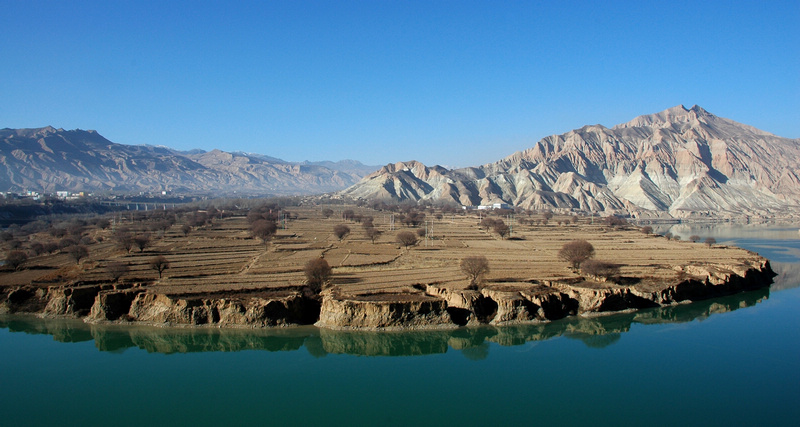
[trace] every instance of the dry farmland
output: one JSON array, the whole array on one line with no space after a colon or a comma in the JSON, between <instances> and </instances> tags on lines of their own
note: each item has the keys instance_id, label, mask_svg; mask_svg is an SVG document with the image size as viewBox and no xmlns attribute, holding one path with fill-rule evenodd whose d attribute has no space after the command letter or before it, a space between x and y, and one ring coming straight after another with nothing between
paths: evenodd
<instances>
[{"instance_id":1,"label":"dry farmland","mask_svg":"<svg viewBox=\"0 0 800 427\"><path fill-rule=\"evenodd\" d=\"M605 283L584 280L556 255L564 243L576 239L586 239L595 247L595 259L621 264L620 276L631 286L647 288L677 277L676 266L711 263L732 265L752 256L745 251L734 248L709 247L702 243L669 241L661 236L645 235L634 227L611 228L583 216L573 223L572 217L556 216L543 225L539 215L495 216L511 227L511 235L501 238L497 233L478 227L481 219L487 212L449 213L437 220L436 212L426 211L426 221L413 228L392 220L393 213L352 206L331 206L335 213L326 219L322 213L324 206L291 207L292 219L283 221L273 238L267 243L250 235L247 212L235 212L194 228L186 236L182 227L186 222L181 217L164 231L152 233L150 244L142 250L120 248L114 241L114 228L127 227L134 233L145 230L145 222L116 218L107 229L87 228L93 243L88 245L89 255L77 262L67 253L55 252L31 257L19 271L4 270L0 275L4 286L33 285L44 287L82 283L113 282L110 266L120 262L128 267L119 282L146 287L150 292L174 295L267 292L304 287L304 265L310 260L322 257L333 267L330 283L346 295L359 296L415 292L415 285L439 284L455 288L465 288L469 282L458 266L464 257L479 255L487 257L490 267L484 283L490 287L523 287L546 281L568 281L578 286L612 286ZM372 242L361 223L341 218L343 209L350 209L360 215L373 217L374 226L383 233ZM406 247L396 242L397 232L428 229L428 236L412 246ZM170 264L161 277L150 265L153 258L162 255ZM333 228L339 224L346 224L352 231L341 240L334 235ZM36 240L45 241L53 238L42 233L26 237L25 246Z\"/></svg>"}]
</instances>

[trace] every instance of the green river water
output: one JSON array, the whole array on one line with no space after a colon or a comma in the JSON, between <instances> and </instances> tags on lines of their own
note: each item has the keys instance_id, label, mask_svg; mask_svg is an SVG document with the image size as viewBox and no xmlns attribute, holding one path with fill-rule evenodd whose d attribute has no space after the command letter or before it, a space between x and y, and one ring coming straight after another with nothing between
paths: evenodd
<instances>
[{"instance_id":1,"label":"green river water","mask_svg":"<svg viewBox=\"0 0 800 427\"><path fill-rule=\"evenodd\" d=\"M797 228L740 226L690 227L681 224L670 231L685 238L694 233L753 250L771 259L778 276L771 288L680 306L591 318L571 318L542 325L467 328L445 331L409 332L339 332L309 327L263 330L86 325L82 321L16 316L0 316L0 425L194 425L780 425L797 425L800 420L800 244Z\"/></svg>"}]
</instances>

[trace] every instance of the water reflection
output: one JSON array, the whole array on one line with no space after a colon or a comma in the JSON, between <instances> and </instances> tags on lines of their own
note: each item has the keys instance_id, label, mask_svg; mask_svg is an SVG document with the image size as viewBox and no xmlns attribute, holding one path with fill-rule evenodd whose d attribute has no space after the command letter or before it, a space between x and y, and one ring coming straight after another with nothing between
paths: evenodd
<instances>
[{"instance_id":1,"label":"water reflection","mask_svg":"<svg viewBox=\"0 0 800 427\"><path fill-rule=\"evenodd\" d=\"M405 332L392 332L338 331L308 327L273 329L164 328L133 325L92 325L69 319L45 319L17 316L0 316L0 328L6 328L11 332L51 335L57 341L70 343L92 341L101 352L122 352L130 348L137 348L156 353L226 352L247 350L278 351L297 351L304 348L313 357L324 357L330 354L346 354L364 356L411 356L443 353L455 350L472 360L484 359L488 356L492 343L504 346L514 346L563 336L572 339L580 340L589 347L605 347L613 344L635 324L678 323L707 318L712 315L752 306L768 298L769 288L685 305L652 309L593 318L576 317L543 324L495 327L489 326L448 330L436 330Z\"/></svg>"}]
</instances>

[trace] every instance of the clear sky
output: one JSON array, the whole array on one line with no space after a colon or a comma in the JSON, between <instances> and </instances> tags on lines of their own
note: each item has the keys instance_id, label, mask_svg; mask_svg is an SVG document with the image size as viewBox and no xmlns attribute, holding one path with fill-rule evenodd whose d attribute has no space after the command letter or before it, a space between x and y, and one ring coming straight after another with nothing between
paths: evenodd
<instances>
[{"instance_id":1,"label":"clear sky","mask_svg":"<svg viewBox=\"0 0 800 427\"><path fill-rule=\"evenodd\" d=\"M491 1L107 1L66 1L6 0L0 18L0 127L52 127L95 129L113 142L262 153L292 161L353 159L375 165L411 159L454 167L485 164L533 145L538 139L590 124L614 125L677 105L699 105L711 112L788 138L800 138L800 1Z\"/></svg>"}]
</instances>

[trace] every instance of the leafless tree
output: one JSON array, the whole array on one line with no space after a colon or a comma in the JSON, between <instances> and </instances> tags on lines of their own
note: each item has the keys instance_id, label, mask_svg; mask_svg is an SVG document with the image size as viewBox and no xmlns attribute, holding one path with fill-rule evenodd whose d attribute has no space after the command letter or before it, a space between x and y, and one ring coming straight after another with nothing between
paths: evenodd
<instances>
[{"instance_id":1,"label":"leafless tree","mask_svg":"<svg viewBox=\"0 0 800 427\"><path fill-rule=\"evenodd\" d=\"M339 240L343 240L350 232L350 228L346 225L342 224L335 225L333 230L334 234Z\"/></svg>"},{"instance_id":2,"label":"leafless tree","mask_svg":"<svg viewBox=\"0 0 800 427\"><path fill-rule=\"evenodd\" d=\"M469 288L472 289L477 289L479 284L484 276L490 271L489 266L489 262L485 256L470 256L462 259L460 266L462 272L467 275L468 280L470 281Z\"/></svg>"},{"instance_id":3,"label":"leafless tree","mask_svg":"<svg viewBox=\"0 0 800 427\"><path fill-rule=\"evenodd\" d=\"M150 260L150 265L151 269L156 270L159 275L160 280L164 271L170 267L169 261L162 255L158 255Z\"/></svg>"},{"instance_id":4,"label":"leafless tree","mask_svg":"<svg viewBox=\"0 0 800 427\"><path fill-rule=\"evenodd\" d=\"M128 264L119 261L115 261L108 264L107 269L113 280L116 282L120 280L120 278L129 272L129 268Z\"/></svg>"},{"instance_id":5,"label":"leafless tree","mask_svg":"<svg viewBox=\"0 0 800 427\"><path fill-rule=\"evenodd\" d=\"M699 235L691 235L689 238L690 241L694 243L698 242L701 239Z\"/></svg>"},{"instance_id":6,"label":"leafless tree","mask_svg":"<svg viewBox=\"0 0 800 427\"><path fill-rule=\"evenodd\" d=\"M496 234L497 233L503 240L510 232L510 227L507 225L501 220L497 220L494 225L493 228Z\"/></svg>"},{"instance_id":7,"label":"leafless tree","mask_svg":"<svg viewBox=\"0 0 800 427\"><path fill-rule=\"evenodd\" d=\"M116 230L114 234L113 238L119 247L129 252L133 246L133 236L130 231L126 228L121 227Z\"/></svg>"},{"instance_id":8,"label":"leafless tree","mask_svg":"<svg viewBox=\"0 0 800 427\"><path fill-rule=\"evenodd\" d=\"M403 245L407 248L416 244L418 239L416 235L412 232L408 231L400 231L396 236L396 241Z\"/></svg>"},{"instance_id":9,"label":"leafless tree","mask_svg":"<svg viewBox=\"0 0 800 427\"><path fill-rule=\"evenodd\" d=\"M382 231L381 231L375 227L367 227L369 228L365 228L365 233L368 238L374 243L377 238L379 238L382 233Z\"/></svg>"},{"instance_id":10,"label":"leafless tree","mask_svg":"<svg viewBox=\"0 0 800 427\"><path fill-rule=\"evenodd\" d=\"M149 233L144 233L136 235L133 239L133 244L142 252L148 247L150 246L151 242L151 237Z\"/></svg>"},{"instance_id":11,"label":"leafless tree","mask_svg":"<svg viewBox=\"0 0 800 427\"><path fill-rule=\"evenodd\" d=\"M76 262L76 264L79 264L81 259L86 258L89 254L88 248L83 245L76 245L70 247L66 249L69 254Z\"/></svg>"},{"instance_id":12,"label":"leafless tree","mask_svg":"<svg viewBox=\"0 0 800 427\"><path fill-rule=\"evenodd\" d=\"M704 242L707 244L710 249L715 243L716 245L716 239L712 237L707 237Z\"/></svg>"},{"instance_id":13,"label":"leafless tree","mask_svg":"<svg viewBox=\"0 0 800 427\"><path fill-rule=\"evenodd\" d=\"M653 233L653 227L648 225L641 228L641 232L648 235Z\"/></svg>"},{"instance_id":14,"label":"leafless tree","mask_svg":"<svg viewBox=\"0 0 800 427\"><path fill-rule=\"evenodd\" d=\"M581 264L581 271L585 274L593 276L605 278L607 279L618 275L621 267L621 265L599 260L588 259Z\"/></svg>"},{"instance_id":15,"label":"leafless tree","mask_svg":"<svg viewBox=\"0 0 800 427\"><path fill-rule=\"evenodd\" d=\"M27 254L23 251L19 250L14 250L8 252L5 259L5 264L15 270L18 270L27 262L28 258Z\"/></svg>"},{"instance_id":16,"label":"leafless tree","mask_svg":"<svg viewBox=\"0 0 800 427\"><path fill-rule=\"evenodd\" d=\"M333 215L334 211L332 209L328 208L324 208L322 211L322 214L325 219L329 218Z\"/></svg>"},{"instance_id":17,"label":"leafless tree","mask_svg":"<svg viewBox=\"0 0 800 427\"><path fill-rule=\"evenodd\" d=\"M277 224L273 221L268 220L264 219L259 219L252 223L250 229L253 237L261 239L265 246L266 249L270 241L277 231Z\"/></svg>"},{"instance_id":18,"label":"leafless tree","mask_svg":"<svg viewBox=\"0 0 800 427\"><path fill-rule=\"evenodd\" d=\"M580 269L582 263L594 256L594 248L588 241L581 239L576 240L564 244L558 253L558 257L563 260L570 263L576 271Z\"/></svg>"},{"instance_id":19,"label":"leafless tree","mask_svg":"<svg viewBox=\"0 0 800 427\"><path fill-rule=\"evenodd\" d=\"M329 278L332 272L332 269L326 260L320 257L308 261L305 266L304 271L309 288L316 293L319 293L323 285Z\"/></svg>"}]
</instances>

